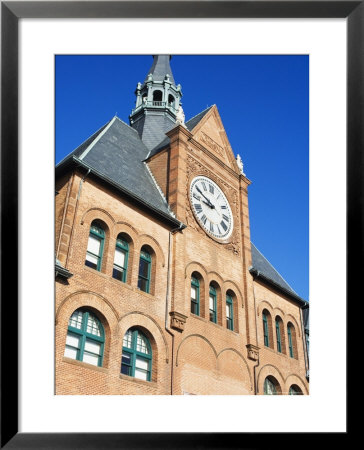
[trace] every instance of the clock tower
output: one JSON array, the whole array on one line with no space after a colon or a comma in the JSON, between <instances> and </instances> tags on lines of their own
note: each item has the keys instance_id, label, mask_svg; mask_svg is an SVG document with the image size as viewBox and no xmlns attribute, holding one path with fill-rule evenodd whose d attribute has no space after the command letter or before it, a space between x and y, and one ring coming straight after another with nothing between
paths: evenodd
<instances>
[{"instance_id":1,"label":"clock tower","mask_svg":"<svg viewBox=\"0 0 364 450\"><path fill-rule=\"evenodd\" d=\"M177 219L188 226L182 233L171 233L171 259L169 305L170 325L175 335L176 354L175 393L192 392L223 392L221 382L225 387L231 385L232 393L253 393L253 383L251 378L252 368L258 359L258 346L256 338L256 319L253 302L253 281L248 269L252 265L251 252L248 201L248 187L250 183L239 167L228 139L217 106L213 105L184 124L176 125L166 132L167 137L151 151L147 159L147 164ZM231 379L231 372L244 382L236 386ZM200 367L202 359L207 364L206 370ZM230 360L228 365L220 363L226 359Z\"/></svg>"}]
</instances>

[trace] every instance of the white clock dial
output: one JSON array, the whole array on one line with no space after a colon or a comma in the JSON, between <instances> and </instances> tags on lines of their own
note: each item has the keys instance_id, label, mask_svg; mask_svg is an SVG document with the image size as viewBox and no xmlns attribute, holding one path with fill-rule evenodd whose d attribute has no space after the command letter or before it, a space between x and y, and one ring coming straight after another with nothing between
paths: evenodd
<instances>
[{"instance_id":1,"label":"white clock dial","mask_svg":"<svg viewBox=\"0 0 364 450\"><path fill-rule=\"evenodd\" d=\"M233 230L233 215L228 201L224 194L217 184L209 178L202 176L198 176L192 180L190 187L190 200L192 207L192 209L199 223L206 232L217 239L225 240L230 236Z\"/></svg>"}]
</instances>

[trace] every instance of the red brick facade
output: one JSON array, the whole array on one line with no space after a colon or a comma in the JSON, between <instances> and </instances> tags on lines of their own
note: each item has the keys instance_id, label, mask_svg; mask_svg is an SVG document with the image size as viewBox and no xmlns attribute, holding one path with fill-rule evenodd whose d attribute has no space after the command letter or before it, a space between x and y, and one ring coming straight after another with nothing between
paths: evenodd
<instances>
[{"instance_id":1,"label":"red brick facade","mask_svg":"<svg viewBox=\"0 0 364 450\"><path fill-rule=\"evenodd\" d=\"M300 304L294 299L253 278L249 270L252 264L248 199L249 180L239 171L217 110L214 106L191 132L180 125L168 132L170 147L148 160L148 166L177 219L187 226L182 230L177 230L151 212L144 210L93 175L79 169L73 169L56 181L56 251L59 262L74 275L67 280L56 277L56 394L139 394L168 395L197 394L263 394L266 377L274 381L278 393L287 394L291 386L298 387L303 394L308 394L307 367ZM231 205L234 223L233 233L226 242L217 241L205 233L196 220L190 205L189 188L192 179L199 175L207 176L219 186ZM98 367L64 356L68 322L73 312L83 306L99 319L105 332L102 367ZM130 327L140 330L149 341L152 349L151 380L145 381L121 373L123 338ZM96 219L102 222L105 233L102 263L99 271L84 265L91 223ZM126 283L112 278L116 238L121 232L130 245ZM151 280L149 294L138 289L139 258L142 246L147 246L152 256ZM200 315L191 313L191 276L199 278ZM216 290L217 320L213 324L209 319L209 287L211 283ZM233 299L233 331L227 328L226 305L227 294ZM264 345L263 312L269 317L269 346ZM282 351L277 350L276 318L280 325ZM291 337L286 333L290 325Z\"/></svg>"}]
</instances>

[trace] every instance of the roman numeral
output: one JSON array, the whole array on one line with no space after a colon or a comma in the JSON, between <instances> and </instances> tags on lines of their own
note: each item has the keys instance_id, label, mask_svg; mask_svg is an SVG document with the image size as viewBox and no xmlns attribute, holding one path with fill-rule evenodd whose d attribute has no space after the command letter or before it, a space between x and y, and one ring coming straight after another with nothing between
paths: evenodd
<instances>
[{"instance_id":1,"label":"roman numeral","mask_svg":"<svg viewBox=\"0 0 364 450\"><path fill-rule=\"evenodd\" d=\"M194 204L195 209L197 213L201 213L202 211L202 206L199 204Z\"/></svg>"},{"instance_id":2,"label":"roman numeral","mask_svg":"<svg viewBox=\"0 0 364 450\"><path fill-rule=\"evenodd\" d=\"M225 209L226 211L227 207L226 205L222 205L221 208L221 209Z\"/></svg>"},{"instance_id":3,"label":"roman numeral","mask_svg":"<svg viewBox=\"0 0 364 450\"><path fill-rule=\"evenodd\" d=\"M214 188L210 183L209 185L209 189L210 193L214 194Z\"/></svg>"},{"instance_id":4,"label":"roman numeral","mask_svg":"<svg viewBox=\"0 0 364 450\"><path fill-rule=\"evenodd\" d=\"M221 229L220 231L219 225L217 225L218 233L221 234L222 234Z\"/></svg>"},{"instance_id":5,"label":"roman numeral","mask_svg":"<svg viewBox=\"0 0 364 450\"><path fill-rule=\"evenodd\" d=\"M223 222L222 220L220 224L224 230L225 232L227 230L227 226L224 221Z\"/></svg>"},{"instance_id":6,"label":"roman numeral","mask_svg":"<svg viewBox=\"0 0 364 450\"><path fill-rule=\"evenodd\" d=\"M214 230L214 226L210 221L210 232L212 232L213 234Z\"/></svg>"},{"instance_id":7,"label":"roman numeral","mask_svg":"<svg viewBox=\"0 0 364 450\"><path fill-rule=\"evenodd\" d=\"M207 218L205 215L205 214L201 217L201 221L205 224L206 224Z\"/></svg>"},{"instance_id":8,"label":"roman numeral","mask_svg":"<svg viewBox=\"0 0 364 450\"><path fill-rule=\"evenodd\" d=\"M227 222L229 222L229 217L224 214L222 214L223 219Z\"/></svg>"},{"instance_id":9,"label":"roman numeral","mask_svg":"<svg viewBox=\"0 0 364 450\"><path fill-rule=\"evenodd\" d=\"M207 191L207 188L205 182L201 182L201 183L203 187L204 191Z\"/></svg>"},{"instance_id":10,"label":"roman numeral","mask_svg":"<svg viewBox=\"0 0 364 450\"><path fill-rule=\"evenodd\" d=\"M197 200L200 201L201 197L195 193L193 193L193 197Z\"/></svg>"}]
</instances>

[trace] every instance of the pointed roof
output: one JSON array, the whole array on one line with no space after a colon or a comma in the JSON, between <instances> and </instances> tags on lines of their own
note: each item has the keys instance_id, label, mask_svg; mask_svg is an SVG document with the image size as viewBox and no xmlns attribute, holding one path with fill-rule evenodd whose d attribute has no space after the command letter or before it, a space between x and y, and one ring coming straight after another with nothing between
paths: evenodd
<instances>
[{"instance_id":1,"label":"pointed roof","mask_svg":"<svg viewBox=\"0 0 364 450\"><path fill-rule=\"evenodd\" d=\"M255 246L251 241L252 266L249 271L258 277L259 277L272 284L291 296L300 301L306 303L291 287L283 278L279 273L273 266L265 257Z\"/></svg>"},{"instance_id":2,"label":"pointed roof","mask_svg":"<svg viewBox=\"0 0 364 450\"><path fill-rule=\"evenodd\" d=\"M153 63L145 78L144 83L146 82L149 74L152 73L154 81L163 81L166 74L169 74L171 83L175 85L175 81L173 75L170 65L170 61L171 57L170 55L153 55Z\"/></svg>"},{"instance_id":3,"label":"pointed roof","mask_svg":"<svg viewBox=\"0 0 364 450\"><path fill-rule=\"evenodd\" d=\"M191 132L198 124L213 106L215 106L216 105L211 105L201 112L187 121L185 124L188 130Z\"/></svg>"},{"instance_id":4,"label":"pointed roof","mask_svg":"<svg viewBox=\"0 0 364 450\"><path fill-rule=\"evenodd\" d=\"M131 195L153 209L168 217L174 222L179 222L169 208L167 202L144 161L149 151L134 129L115 116L114 118L102 127L56 166L56 169L60 169L71 159L90 169L95 174Z\"/></svg>"}]
</instances>

